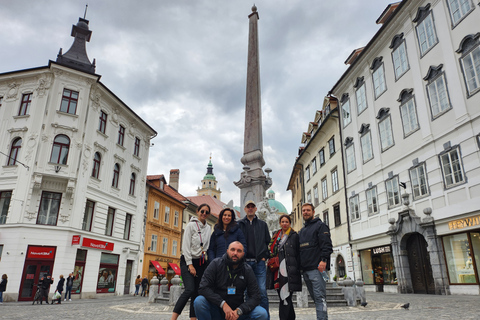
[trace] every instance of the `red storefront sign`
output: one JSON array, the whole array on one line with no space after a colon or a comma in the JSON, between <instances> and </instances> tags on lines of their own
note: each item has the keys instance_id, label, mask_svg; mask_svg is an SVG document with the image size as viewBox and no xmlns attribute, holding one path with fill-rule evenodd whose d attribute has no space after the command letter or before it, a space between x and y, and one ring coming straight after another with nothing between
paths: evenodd
<instances>
[{"instance_id":1,"label":"red storefront sign","mask_svg":"<svg viewBox=\"0 0 480 320\"><path fill-rule=\"evenodd\" d=\"M80 244L80 240L81 236L79 235L73 235L72 238L72 245L78 245Z\"/></svg>"},{"instance_id":2,"label":"red storefront sign","mask_svg":"<svg viewBox=\"0 0 480 320\"><path fill-rule=\"evenodd\" d=\"M104 250L111 251L113 251L114 247L114 243L111 243L103 241L87 238L83 238L82 245L83 247L87 247Z\"/></svg>"},{"instance_id":3,"label":"red storefront sign","mask_svg":"<svg viewBox=\"0 0 480 320\"><path fill-rule=\"evenodd\" d=\"M49 260L54 259L55 255L55 252L56 248L54 247L47 247L33 246L29 246L27 256L27 258L32 259L44 259Z\"/></svg>"}]
</instances>

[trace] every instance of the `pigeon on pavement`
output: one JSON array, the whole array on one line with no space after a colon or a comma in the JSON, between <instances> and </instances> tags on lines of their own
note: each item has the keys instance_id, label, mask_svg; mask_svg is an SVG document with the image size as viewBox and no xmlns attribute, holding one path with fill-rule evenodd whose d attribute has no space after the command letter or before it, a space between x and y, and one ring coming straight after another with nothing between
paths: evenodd
<instances>
[{"instance_id":1,"label":"pigeon on pavement","mask_svg":"<svg viewBox=\"0 0 480 320\"><path fill-rule=\"evenodd\" d=\"M369 302L363 302L362 301L361 306L366 307L368 303Z\"/></svg>"},{"instance_id":2,"label":"pigeon on pavement","mask_svg":"<svg viewBox=\"0 0 480 320\"><path fill-rule=\"evenodd\" d=\"M408 310L410 305L410 303L406 303L400 306L406 310Z\"/></svg>"}]
</instances>

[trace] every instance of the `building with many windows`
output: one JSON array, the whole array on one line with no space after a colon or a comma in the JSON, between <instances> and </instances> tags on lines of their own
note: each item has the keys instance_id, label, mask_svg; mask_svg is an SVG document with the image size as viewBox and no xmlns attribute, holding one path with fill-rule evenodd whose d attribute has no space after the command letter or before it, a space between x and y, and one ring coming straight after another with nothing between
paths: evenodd
<instances>
[{"instance_id":1,"label":"building with many windows","mask_svg":"<svg viewBox=\"0 0 480 320\"><path fill-rule=\"evenodd\" d=\"M347 61L350 66L330 91L340 102L345 175L350 219L351 241L356 279L364 279L367 290L413 293L458 294L480 294L480 93L480 29L478 25L480 10L476 1L466 0L417 1L405 0L388 6L376 22L383 25L366 46L354 51Z\"/></svg>"},{"instance_id":2,"label":"building with many windows","mask_svg":"<svg viewBox=\"0 0 480 320\"><path fill-rule=\"evenodd\" d=\"M73 272L75 278L72 292L75 297L87 298L102 293L127 294L134 289L134 270L141 269L143 254L141 245L145 197L145 179L151 138L157 133L102 83L86 53L86 44L91 36L87 20L81 18L72 28L73 44L69 51L58 54L56 61L49 61L47 66L9 72L0 74L0 158L2 162L0 169L0 269L9 276L9 283L3 297L7 300L32 300L40 277L49 272L56 278Z\"/></svg>"}]
</instances>

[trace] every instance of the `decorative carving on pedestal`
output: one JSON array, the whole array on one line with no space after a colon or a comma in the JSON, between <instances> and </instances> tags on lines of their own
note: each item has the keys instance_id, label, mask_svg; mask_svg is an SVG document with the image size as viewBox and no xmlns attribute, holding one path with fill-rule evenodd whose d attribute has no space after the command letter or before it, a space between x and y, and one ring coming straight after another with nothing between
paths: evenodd
<instances>
[{"instance_id":1,"label":"decorative carving on pedestal","mask_svg":"<svg viewBox=\"0 0 480 320\"><path fill-rule=\"evenodd\" d=\"M18 91L20 87L21 83L14 82L10 82L12 83L8 84L8 88L9 88L6 95L6 101L10 100L14 100L18 99Z\"/></svg>"}]
</instances>

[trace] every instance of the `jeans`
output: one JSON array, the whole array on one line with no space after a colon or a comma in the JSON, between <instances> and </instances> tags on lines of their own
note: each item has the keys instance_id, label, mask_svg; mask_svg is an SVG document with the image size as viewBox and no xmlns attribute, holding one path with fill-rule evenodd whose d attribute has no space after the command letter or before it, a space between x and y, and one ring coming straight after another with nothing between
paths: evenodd
<instances>
[{"instance_id":1,"label":"jeans","mask_svg":"<svg viewBox=\"0 0 480 320\"><path fill-rule=\"evenodd\" d=\"M249 261L247 261L247 264L251 266L253 270L256 277L258 286L259 286L261 297L260 306L267 311L268 317L268 319L270 319L269 308L269 304L266 287L266 262L261 260L257 262Z\"/></svg>"},{"instance_id":2,"label":"jeans","mask_svg":"<svg viewBox=\"0 0 480 320\"><path fill-rule=\"evenodd\" d=\"M140 284L136 284L135 286L136 290L135 291L135 295L138 295L139 293Z\"/></svg>"},{"instance_id":3,"label":"jeans","mask_svg":"<svg viewBox=\"0 0 480 320\"><path fill-rule=\"evenodd\" d=\"M66 286L65 297L64 296L65 301L67 298L67 294L68 294L68 298L70 301L71 297L71 294L72 286Z\"/></svg>"},{"instance_id":4,"label":"jeans","mask_svg":"<svg viewBox=\"0 0 480 320\"><path fill-rule=\"evenodd\" d=\"M312 270L303 272L304 279L309 292L315 303L316 308L317 320L328 320L327 306L326 297L326 283L322 274L318 269Z\"/></svg>"},{"instance_id":5,"label":"jeans","mask_svg":"<svg viewBox=\"0 0 480 320\"><path fill-rule=\"evenodd\" d=\"M198 296L195 300L193 304L195 309L196 315L198 320L224 320L225 316L222 309L218 306L210 302L203 296ZM268 315L265 309L259 306L258 306L249 313L241 315L237 320L247 320L251 319L266 320L268 319Z\"/></svg>"},{"instance_id":6,"label":"jeans","mask_svg":"<svg viewBox=\"0 0 480 320\"><path fill-rule=\"evenodd\" d=\"M173 310L174 313L181 314L185 306L190 298L190 312L189 314L190 318L196 317L194 306L194 301L198 295L198 290L201 279L206 268L206 263L200 265L200 259L193 259L192 262L193 265L196 270L196 275L195 277L190 273L183 256L182 256L180 261L181 273L183 282L185 289L177 301Z\"/></svg>"},{"instance_id":7,"label":"jeans","mask_svg":"<svg viewBox=\"0 0 480 320\"><path fill-rule=\"evenodd\" d=\"M3 291L0 291L0 303L3 303Z\"/></svg>"}]
</instances>

